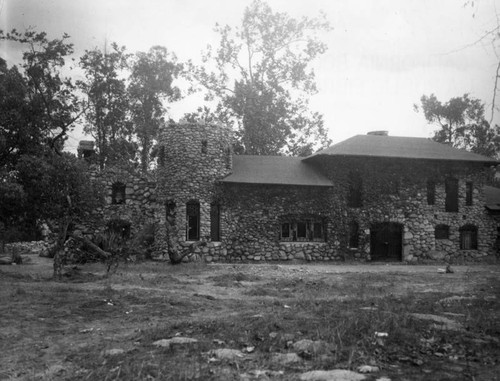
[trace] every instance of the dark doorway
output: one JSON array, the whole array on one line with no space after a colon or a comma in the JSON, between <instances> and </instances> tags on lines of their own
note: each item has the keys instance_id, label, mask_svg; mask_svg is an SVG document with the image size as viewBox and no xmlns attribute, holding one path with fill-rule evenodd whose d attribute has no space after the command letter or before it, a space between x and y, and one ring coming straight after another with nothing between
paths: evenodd
<instances>
[{"instance_id":1,"label":"dark doorway","mask_svg":"<svg viewBox=\"0 0 500 381\"><path fill-rule=\"evenodd\" d=\"M372 224L370 237L371 249L371 259L375 261L402 261L402 243L403 227L401 224L392 222L385 222L383 223Z\"/></svg>"}]
</instances>

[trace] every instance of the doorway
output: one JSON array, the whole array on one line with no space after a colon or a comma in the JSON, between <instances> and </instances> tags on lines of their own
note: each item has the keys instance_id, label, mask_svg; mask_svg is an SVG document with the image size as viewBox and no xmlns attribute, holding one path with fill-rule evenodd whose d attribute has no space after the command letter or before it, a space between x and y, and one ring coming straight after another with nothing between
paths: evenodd
<instances>
[{"instance_id":1,"label":"doorway","mask_svg":"<svg viewBox=\"0 0 500 381\"><path fill-rule=\"evenodd\" d=\"M374 261L402 261L402 250L403 224L392 222L383 222L381 223L376 223L371 226L370 233L370 249L371 259Z\"/></svg>"}]
</instances>

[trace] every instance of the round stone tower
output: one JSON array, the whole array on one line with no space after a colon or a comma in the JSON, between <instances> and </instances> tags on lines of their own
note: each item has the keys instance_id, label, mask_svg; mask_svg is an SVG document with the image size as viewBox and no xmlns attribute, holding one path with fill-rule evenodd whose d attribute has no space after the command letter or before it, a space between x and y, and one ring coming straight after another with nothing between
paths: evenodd
<instances>
[{"instance_id":1,"label":"round stone tower","mask_svg":"<svg viewBox=\"0 0 500 381\"><path fill-rule=\"evenodd\" d=\"M218 181L232 172L232 131L230 127L221 125L198 123L171 123L160 132L157 174L157 198L160 206L163 210L159 215L160 219L159 240L166 233L164 238L165 246L172 258L171 250L179 250L200 241L220 241L220 221L220 212L216 190Z\"/></svg>"}]
</instances>

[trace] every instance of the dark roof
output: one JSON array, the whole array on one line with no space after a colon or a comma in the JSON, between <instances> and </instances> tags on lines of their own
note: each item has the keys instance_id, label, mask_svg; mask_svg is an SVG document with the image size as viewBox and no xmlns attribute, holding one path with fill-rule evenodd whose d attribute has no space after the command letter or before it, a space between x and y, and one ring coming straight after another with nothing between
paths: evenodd
<instances>
[{"instance_id":1,"label":"dark roof","mask_svg":"<svg viewBox=\"0 0 500 381\"><path fill-rule=\"evenodd\" d=\"M474 162L494 165L498 163L495 160L485 156L454 148L444 144L438 143L427 138L405 137L398 137L374 135L357 135L316 153L304 160L319 156L355 156L374 157L397 158L415 159L438 160L470 162Z\"/></svg>"},{"instance_id":2,"label":"dark roof","mask_svg":"<svg viewBox=\"0 0 500 381\"><path fill-rule=\"evenodd\" d=\"M486 186L484 187L484 191L486 202L486 207L489 211L494 212L500 212L500 188L498 188L491 186Z\"/></svg>"},{"instance_id":3,"label":"dark roof","mask_svg":"<svg viewBox=\"0 0 500 381\"><path fill-rule=\"evenodd\" d=\"M221 182L229 183L264 184L287 185L318 186L332 186L331 181L310 164L303 162L301 157L273 156L263 156L233 155L233 173L224 178Z\"/></svg>"}]
</instances>

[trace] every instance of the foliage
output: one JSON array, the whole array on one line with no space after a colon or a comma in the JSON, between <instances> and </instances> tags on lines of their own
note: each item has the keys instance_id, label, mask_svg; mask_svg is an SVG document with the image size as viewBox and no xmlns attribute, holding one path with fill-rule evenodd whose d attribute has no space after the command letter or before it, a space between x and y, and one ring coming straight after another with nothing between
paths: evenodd
<instances>
[{"instance_id":1,"label":"foliage","mask_svg":"<svg viewBox=\"0 0 500 381\"><path fill-rule=\"evenodd\" d=\"M216 98L220 101L213 115L223 122L233 119L237 121L239 142L243 151L248 154L274 155L283 153L296 155L311 153L313 149L330 144L319 113L310 113L308 109L308 98L317 92L314 71L308 66L315 58L325 52L326 44L320 40L319 34L330 29L329 24L324 17L294 19L285 13L275 12L265 3L259 0L255 0L245 11L241 26L237 28L217 25L215 30L220 34L220 45L215 51L210 47L203 58L205 66L192 69L194 75L202 85L208 89L210 98ZM209 71L210 64L214 67L214 71Z\"/></svg>"},{"instance_id":2,"label":"foliage","mask_svg":"<svg viewBox=\"0 0 500 381\"><path fill-rule=\"evenodd\" d=\"M9 94L17 93L16 99L17 107L10 110L27 110L24 116L16 115L13 121L14 125L10 125L9 120L6 130L15 132L15 125L19 126L20 122L24 122L29 136L36 138L37 142L44 144L56 151L61 151L68 132L73 128L73 123L81 116L80 102L76 94L74 84L70 78L62 76L61 72L65 64L65 59L73 53L73 45L65 41L70 37L65 34L59 39L49 40L44 32L39 33L29 30L22 33L13 30L9 33L0 32L0 38L16 42L28 47L23 53L23 80L15 73L16 69L11 69L9 77L17 82L10 88L18 91L10 91ZM24 85L25 91L21 93ZM19 101L23 98L24 102Z\"/></svg>"},{"instance_id":3,"label":"foliage","mask_svg":"<svg viewBox=\"0 0 500 381\"><path fill-rule=\"evenodd\" d=\"M165 47L154 46L147 53L138 52L132 62L131 67L130 83L128 89L131 117L135 134L140 148L141 168L145 173L148 169L151 151L157 138L159 129L164 123L164 113L163 100L172 102L182 98L179 88L175 86L173 82L181 73L183 66L177 62L176 56L168 52Z\"/></svg>"},{"instance_id":4,"label":"foliage","mask_svg":"<svg viewBox=\"0 0 500 381\"><path fill-rule=\"evenodd\" d=\"M129 55L125 53L125 47L120 47L115 43L111 43L111 50L102 52L98 49L86 51L80 60L80 66L84 71L86 79L77 83L79 87L87 97L87 106L85 114L85 121L84 132L90 134L95 139L99 164L101 169L108 163L115 163L121 160L129 161L134 157L130 156L131 150L126 147L131 146L132 130L131 125L127 119L128 107L128 99L125 79L120 76L123 70L127 68Z\"/></svg>"},{"instance_id":5,"label":"foliage","mask_svg":"<svg viewBox=\"0 0 500 381\"><path fill-rule=\"evenodd\" d=\"M500 127L496 125L493 127L486 121L484 113L484 105L481 101L466 94L461 97L454 97L444 104L435 97L434 93L429 96L423 95L421 98L421 108L428 123L432 124L436 124L440 127L435 133L433 139L438 142L448 144L454 147L469 150L476 153L491 157L496 157L500 151ZM418 106L414 105L417 112L419 110Z\"/></svg>"}]
</instances>

